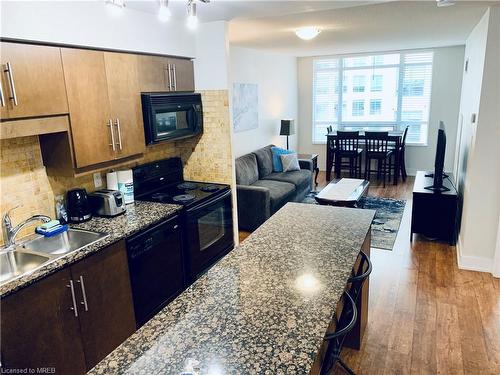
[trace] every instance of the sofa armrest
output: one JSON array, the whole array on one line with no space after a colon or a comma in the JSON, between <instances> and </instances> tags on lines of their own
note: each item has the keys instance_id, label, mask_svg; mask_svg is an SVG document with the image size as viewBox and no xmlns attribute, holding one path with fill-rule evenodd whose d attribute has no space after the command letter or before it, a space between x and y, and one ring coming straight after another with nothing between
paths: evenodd
<instances>
[{"instance_id":1,"label":"sofa armrest","mask_svg":"<svg viewBox=\"0 0 500 375\"><path fill-rule=\"evenodd\" d=\"M237 185L237 207L239 228L248 231L253 231L269 218L271 214L270 203L270 193L268 189L260 186L242 185Z\"/></svg>"},{"instance_id":2,"label":"sofa armrest","mask_svg":"<svg viewBox=\"0 0 500 375\"><path fill-rule=\"evenodd\" d=\"M301 169L303 169L310 170L312 173L313 169L313 164L312 160L306 159L299 159L299 165Z\"/></svg>"}]
</instances>

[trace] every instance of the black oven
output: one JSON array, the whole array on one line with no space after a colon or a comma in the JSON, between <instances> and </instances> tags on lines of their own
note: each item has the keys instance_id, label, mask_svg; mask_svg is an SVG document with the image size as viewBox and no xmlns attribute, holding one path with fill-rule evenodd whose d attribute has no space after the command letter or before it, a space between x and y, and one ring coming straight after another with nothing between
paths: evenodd
<instances>
[{"instance_id":1,"label":"black oven","mask_svg":"<svg viewBox=\"0 0 500 375\"><path fill-rule=\"evenodd\" d=\"M234 245L233 231L231 191L227 189L224 193L198 205L187 208L185 212L185 233L186 237L185 241L188 259L188 267L187 271L190 281L194 281L215 262L230 251Z\"/></svg>"},{"instance_id":2,"label":"black oven","mask_svg":"<svg viewBox=\"0 0 500 375\"><path fill-rule=\"evenodd\" d=\"M203 131L203 112L202 108L201 95L197 93L141 93L141 97L146 143L150 144L198 135Z\"/></svg>"}]
</instances>

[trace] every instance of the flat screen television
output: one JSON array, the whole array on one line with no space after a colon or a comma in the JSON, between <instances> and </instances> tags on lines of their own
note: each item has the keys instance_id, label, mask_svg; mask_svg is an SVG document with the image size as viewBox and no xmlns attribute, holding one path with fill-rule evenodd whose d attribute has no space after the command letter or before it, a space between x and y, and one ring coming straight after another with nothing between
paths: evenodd
<instances>
[{"instance_id":1,"label":"flat screen television","mask_svg":"<svg viewBox=\"0 0 500 375\"><path fill-rule=\"evenodd\" d=\"M433 191L440 192L448 191L450 190L443 185L443 178L449 177L444 174L444 165L446 145L446 136L444 124L441 120L438 131L436 152L435 156L435 160L434 173L432 174L426 175L426 177L433 177L433 185L424 188Z\"/></svg>"}]
</instances>

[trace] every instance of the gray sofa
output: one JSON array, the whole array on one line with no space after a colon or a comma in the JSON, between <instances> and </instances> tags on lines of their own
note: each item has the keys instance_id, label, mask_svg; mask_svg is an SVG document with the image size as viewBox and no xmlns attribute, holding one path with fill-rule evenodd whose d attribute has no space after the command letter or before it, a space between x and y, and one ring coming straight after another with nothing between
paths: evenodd
<instances>
[{"instance_id":1,"label":"gray sofa","mask_svg":"<svg viewBox=\"0 0 500 375\"><path fill-rule=\"evenodd\" d=\"M312 172L313 166L310 160L299 160L301 170L288 172L273 173L273 167L271 145L237 158L235 163L236 175L238 210L238 221L240 229L248 231L254 230L289 201L301 202L311 190Z\"/></svg>"}]
</instances>

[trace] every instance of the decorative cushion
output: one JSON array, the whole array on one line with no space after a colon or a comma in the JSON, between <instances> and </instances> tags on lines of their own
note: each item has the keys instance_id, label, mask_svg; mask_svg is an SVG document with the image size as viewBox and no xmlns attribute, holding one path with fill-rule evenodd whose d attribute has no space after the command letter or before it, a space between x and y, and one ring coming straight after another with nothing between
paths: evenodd
<instances>
[{"instance_id":1,"label":"decorative cushion","mask_svg":"<svg viewBox=\"0 0 500 375\"><path fill-rule=\"evenodd\" d=\"M272 154L273 170L275 172L281 172L283 171L283 167L281 159L281 155L291 154L295 152L293 151L292 151L276 147L272 146L274 147L271 147Z\"/></svg>"},{"instance_id":2,"label":"decorative cushion","mask_svg":"<svg viewBox=\"0 0 500 375\"><path fill-rule=\"evenodd\" d=\"M281 161L283 168L283 172L288 172L300 170L300 167L297 155L296 153L292 153L290 154L286 154L280 155Z\"/></svg>"},{"instance_id":3,"label":"decorative cushion","mask_svg":"<svg viewBox=\"0 0 500 375\"><path fill-rule=\"evenodd\" d=\"M240 185L250 185L257 181L259 177L259 175L256 157L253 153L251 153L242 156L236 159L235 164L236 183Z\"/></svg>"},{"instance_id":4,"label":"decorative cushion","mask_svg":"<svg viewBox=\"0 0 500 375\"><path fill-rule=\"evenodd\" d=\"M259 178L262 178L272 173L273 169L272 154L271 147L275 147L272 145L264 147L253 152L256 157L258 166Z\"/></svg>"}]
</instances>

